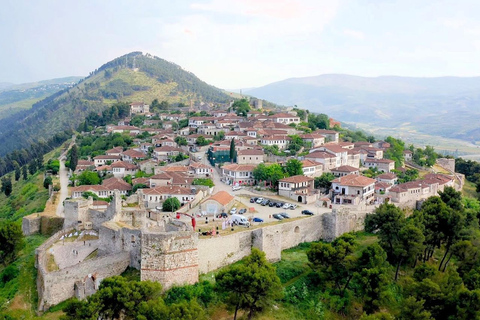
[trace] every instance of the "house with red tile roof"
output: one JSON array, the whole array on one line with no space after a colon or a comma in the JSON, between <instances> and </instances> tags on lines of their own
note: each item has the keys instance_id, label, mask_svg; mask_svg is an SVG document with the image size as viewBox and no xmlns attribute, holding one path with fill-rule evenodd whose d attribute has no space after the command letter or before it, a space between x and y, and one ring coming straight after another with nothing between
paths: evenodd
<instances>
[{"instance_id":1,"label":"house with red tile roof","mask_svg":"<svg viewBox=\"0 0 480 320\"><path fill-rule=\"evenodd\" d=\"M203 202L202 205L207 214L211 214L216 215L222 212L228 212L234 203L234 196L230 195L227 191L219 191Z\"/></svg>"},{"instance_id":2,"label":"house with red tile roof","mask_svg":"<svg viewBox=\"0 0 480 320\"><path fill-rule=\"evenodd\" d=\"M302 165L303 174L306 176L311 177L318 177L322 175L323 173L323 164L319 162L317 162L313 160L306 159L301 161Z\"/></svg>"},{"instance_id":3,"label":"house with red tile roof","mask_svg":"<svg viewBox=\"0 0 480 320\"><path fill-rule=\"evenodd\" d=\"M317 200L319 193L314 191L314 178L301 175L297 175L278 180L278 194L281 196L287 197L297 202L306 204L307 203L311 203Z\"/></svg>"},{"instance_id":4,"label":"house with red tile roof","mask_svg":"<svg viewBox=\"0 0 480 320\"><path fill-rule=\"evenodd\" d=\"M232 184L246 185L245 184L249 185L254 184L255 180L253 176L253 171L257 165L253 164L227 164L222 167L222 175L226 182Z\"/></svg>"},{"instance_id":5,"label":"house with red tile roof","mask_svg":"<svg viewBox=\"0 0 480 320\"><path fill-rule=\"evenodd\" d=\"M237 163L240 164L259 164L264 162L265 158L265 153L263 149L264 148L260 149L249 149L239 150L237 153Z\"/></svg>"},{"instance_id":6,"label":"house with red tile roof","mask_svg":"<svg viewBox=\"0 0 480 320\"><path fill-rule=\"evenodd\" d=\"M346 204L351 205L372 204L375 199L374 195L375 191L375 186L376 180L364 176L353 174L348 175L337 178L332 181L332 186L331 193L332 191L333 204Z\"/></svg>"}]
</instances>

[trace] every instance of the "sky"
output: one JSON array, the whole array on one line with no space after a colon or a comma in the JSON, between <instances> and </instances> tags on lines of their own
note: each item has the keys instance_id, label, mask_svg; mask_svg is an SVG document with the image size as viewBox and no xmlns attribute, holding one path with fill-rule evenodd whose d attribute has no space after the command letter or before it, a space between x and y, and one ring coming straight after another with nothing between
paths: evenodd
<instances>
[{"instance_id":1,"label":"sky","mask_svg":"<svg viewBox=\"0 0 480 320\"><path fill-rule=\"evenodd\" d=\"M176 63L208 83L224 89L235 89L255 87L290 78L335 73L369 76L391 75L421 77L452 76L480 76L480 1L476 0L202 0L191 1L135 0L46 0L38 1L16 0L1 0L0 5L0 82L23 83L69 76L85 76L108 61L132 51L142 51Z\"/></svg>"}]
</instances>

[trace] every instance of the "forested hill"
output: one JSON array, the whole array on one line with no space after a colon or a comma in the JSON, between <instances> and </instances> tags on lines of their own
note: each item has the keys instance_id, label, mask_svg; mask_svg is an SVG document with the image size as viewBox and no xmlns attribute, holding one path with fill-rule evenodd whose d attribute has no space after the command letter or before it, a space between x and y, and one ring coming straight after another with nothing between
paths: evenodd
<instances>
[{"instance_id":1,"label":"forested hill","mask_svg":"<svg viewBox=\"0 0 480 320\"><path fill-rule=\"evenodd\" d=\"M90 112L100 112L117 101L131 102L136 101L143 101L150 104L154 99L171 103L169 104L183 103L187 105L198 102L225 103L229 97L220 90L203 82L193 74L184 70L179 66L156 57L138 52L133 52L108 62L93 72L75 86L58 92L34 104L32 108L15 114L0 120L0 156L17 149L28 148L32 142L45 141L57 133L72 129L76 129Z\"/></svg>"}]
</instances>

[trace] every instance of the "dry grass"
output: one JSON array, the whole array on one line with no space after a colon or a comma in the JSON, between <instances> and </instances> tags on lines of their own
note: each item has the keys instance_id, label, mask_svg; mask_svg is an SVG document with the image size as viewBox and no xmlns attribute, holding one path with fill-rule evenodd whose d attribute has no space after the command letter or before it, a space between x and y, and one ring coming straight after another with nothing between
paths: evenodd
<instances>
[{"instance_id":1,"label":"dry grass","mask_svg":"<svg viewBox=\"0 0 480 320\"><path fill-rule=\"evenodd\" d=\"M54 271L58 271L59 269L58 265L56 263L53 255L49 253L47 253L47 270L50 272Z\"/></svg>"}]
</instances>

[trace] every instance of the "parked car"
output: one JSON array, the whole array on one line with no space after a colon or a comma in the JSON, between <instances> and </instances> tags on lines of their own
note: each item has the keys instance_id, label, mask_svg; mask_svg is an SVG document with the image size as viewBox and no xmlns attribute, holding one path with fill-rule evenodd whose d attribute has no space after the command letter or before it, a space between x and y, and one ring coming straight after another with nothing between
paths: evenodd
<instances>
[{"instance_id":1,"label":"parked car","mask_svg":"<svg viewBox=\"0 0 480 320\"><path fill-rule=\"evenodd\" d=\"M219 214L218 213L217 218L228 218L228 214L224 212L223 212Z\"/></svg>"},{"instance_id":2,"label":"parked car","mask_svg":"<svg viewBox=\"0 0 480 320\"><path fill-rule=\"evenodd\" d=\"M272 201L272 202L269 203L269 207L277 206L276 205L276 203Z\"/></svg>"},{"instance_id":3,"label":"parked car","mask_svg":"<svg viewBox=\"0 0 480 320\"><path fill-rule=\"evenodd\" d=\"M253 220L253 222L264 222L264 220L258 217L254 217Z\"/></svg>"},{"instance_id":4,"label":"parked car","mask_svg":"<svg viewBox=\"0 0 480 320\"><path fill-rule=\"evenodd\" d=\"M273 214L273 218L274 218L278 220L283 220L284 219L282 215L278 214Z\"/></svg>"},{"instance_id":5,"label":"parked car","mask_svg":"<svg viewBox=\"0 0 480 320\"><path fill-rule=\"evenodd\" d=\"M314 213L312 211L308 210L302 210L301 213L305 215L314 215Z\"/></svg>"},{"instance_id":6,"label":"parked car","mask_svg":"<svg viewBox=\"0 0 480 320\"><path fill-rule=\"evenodd\" d=\"M254 198L250 198L250 203L252 203L257 202L255 201L259 198L256 197L252 197Z\"/></svg>"},{"instance_id":7,"label":"parked car","mask_svg":"<svg viewBox=\"0 0 480 320\"><path fill-rule=\"evenodd\" d=\"M290 207L291 210L293 210L297 208L297 205L295 204L291 204Z\"/></svg>"},{"instance_id":8,"label":"parked car","mask_svg":"<svg viewBox=\"0 0 480 320\"><path fill-rule=\"evenodd\" d=\"M290 206L290 204L288 203L284 203L283 207L284 209L288 209Z\"/></svg>"},{"instance_id":9,"label":"parked car","mask_svg":"<svg viewBox=\"0 0 480 320\"><path fill-rule=\"evenodd\" d=\"M284 218L288 219L291 217L285 212L281 212L283 213L278 213Z\"/></svg>"},{"instance_id":10,"label":"parked car","mask_svg":"<svg viewBox=\"0 0 480 320\"><path fill-rule=\"evenodd\" d=\"M283 206L285 204L282 202L277 202L276 205L277 208L279 208Z\"/></svg>"},{"instance_id":11,"label":"parked car","mask_svg":"<svg viewBox=\"0 0 480 320\"><path fill-rule=\"evenodd\" d=\"M240 186L232 186L232 191L237 191L242 189L242 187Z\"/></svg>"},{"instance_id":12,"label":"parked car","mask_svg":"<svg viewBox=\"0 0 480 320\"><path fill-rule=\"evenodd\" d=\"M235 207L230 210L230 214L232 214L232 215L237 213L237 208Z\"/></svg>"},{"instance_id":13,"label":"parked car","mask_svg":"<svg viewBox=\"0 0 480 320\"><path fill-rule=\"evenodd\" d=\"M233 214L231 218L232 222L237 225L240 225L249 226L250 224L247 219L243 216L237 214Z\"/></svg>"},{"instance_id":14,"label":"parked car","mask_svg":"<svg viewBox=\"0 0 480 320\"><path fill-rule=\"evenodd\" d=\"M270 200L268 199L264 199L262 203L260 204L263 206L265 206L269 204L270 202Z\"/></svg>"},{"instance_id":15,"label":"parked car","mask_svg":"<svg viewBox=\"0 0 480 320\"><path fill-rule=\"evenodd\" d=\"M238 213L241 214L247 213L245 212L248 211L244 208L240 209Z\"/></svg>"},{"instance_id":16,"label":"parked car","mask_svg":"<svg viewBox=\"0 0 480 320\"><path fill-rule=\"evenodd\" d=\"M259 198L257 198L256 203L259 204L263 202L265 200L261 197Z\"/></svg>"}]
</instances>

